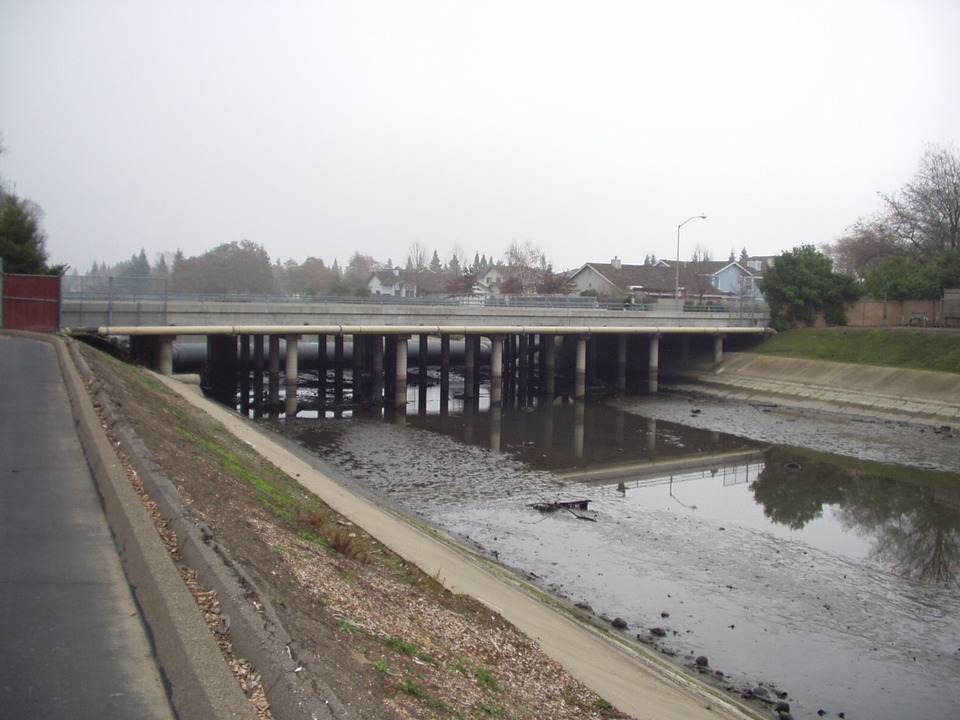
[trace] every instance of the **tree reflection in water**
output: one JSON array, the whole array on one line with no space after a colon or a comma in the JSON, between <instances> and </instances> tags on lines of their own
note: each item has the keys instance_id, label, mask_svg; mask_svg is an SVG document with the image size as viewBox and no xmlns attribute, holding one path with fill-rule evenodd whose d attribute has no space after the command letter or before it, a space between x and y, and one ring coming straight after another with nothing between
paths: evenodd
<instances>
[{"instance_id":1,"label":"tree reflection in water","mask_svg":"<svg viewBox=\"0 0 960 720\"><path fill-rule=\"evenodd\" d=\"M836 463L792 449L775 447L768 451L764 468L750 488L769 519L797 531L822 515L825 506L836 506L845 528L874 536L873 559L893 572L923 584L956 584L960 558L960 479L953 475L909 468L894 468L867 463L852 465L847 457Z\"/></svg>"}]
</instances>

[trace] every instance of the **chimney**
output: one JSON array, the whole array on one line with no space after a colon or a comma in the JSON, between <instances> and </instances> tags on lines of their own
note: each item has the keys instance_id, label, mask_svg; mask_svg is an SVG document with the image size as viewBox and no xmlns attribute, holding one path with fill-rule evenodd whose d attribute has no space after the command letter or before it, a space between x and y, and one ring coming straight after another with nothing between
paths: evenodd
<instances>
[{"instance_id":1,"label":"chimney","mask_svg":"<svg viewBox=\"0 0 960 720\"><path fill-rule=\"evenodd\" d=\"M611 264L613 268L618 270L621 269L622 263L620 259L616 256L613 256L615 257L611 260Z\"/></svg>"}]
</instances>

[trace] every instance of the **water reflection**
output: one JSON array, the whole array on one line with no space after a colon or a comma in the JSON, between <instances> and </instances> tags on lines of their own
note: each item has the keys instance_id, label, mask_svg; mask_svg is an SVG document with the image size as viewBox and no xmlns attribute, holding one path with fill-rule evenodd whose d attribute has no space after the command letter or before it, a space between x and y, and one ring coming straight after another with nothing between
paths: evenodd
<instances>
[{"instance_id":1,"label":"water reflection","mask_svg":"<svg viewBox=\"0 0 960 720\"><path fill-rule=\"evenodd\" d=\"M773 447L768 452L765 467L750 487L767 518L796 530L821 517L827 506L836 507L845 528L873 536L872 559L887 569L921 583L955 583L960 565L960 489L943 474L914 469L832 462L808 455L798 460L797 451Z\"/></svg>"}]
</instances>

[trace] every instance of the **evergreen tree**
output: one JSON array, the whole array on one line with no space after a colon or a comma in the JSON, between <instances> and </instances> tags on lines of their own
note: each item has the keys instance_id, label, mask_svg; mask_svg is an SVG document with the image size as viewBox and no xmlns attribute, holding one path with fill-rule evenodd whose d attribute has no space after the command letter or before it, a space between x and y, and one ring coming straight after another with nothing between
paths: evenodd
<instances>
[{"instance_id":1,"label":"evergreen tree","mask_svg":"<svg viewBox=\"0 0 960 720\"><path fill-rule=\"evenodd\" d=\"M37 207L12 195L5 195L0 206L0 257L3 261L3 272L14 274L59 274L63 267L48 268L43 235L39 225Z\"/></svg>"}]
</instances>

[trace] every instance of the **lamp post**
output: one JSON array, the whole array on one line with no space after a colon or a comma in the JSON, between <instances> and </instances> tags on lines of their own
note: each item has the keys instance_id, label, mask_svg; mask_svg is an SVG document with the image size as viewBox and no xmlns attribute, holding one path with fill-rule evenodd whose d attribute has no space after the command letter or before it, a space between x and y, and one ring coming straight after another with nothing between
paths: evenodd
<instances>
[{"instance_id":1,"label":"lamp post","mask_svg":"<svg viewBox=\"0 0 960 720\"><path fill-rule=\"evenodd\" d=\"M678 310L680 307L679 283L680 263L680 244L681 228L693 219L707 219L705 214L692 216L678 225L677 236L676 276L675 285L675 301L676 299Z\"/></svg>"}]
</instances>

